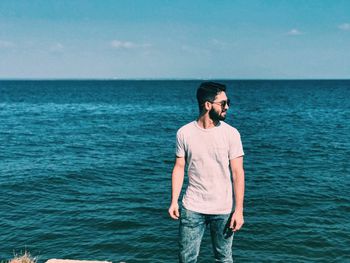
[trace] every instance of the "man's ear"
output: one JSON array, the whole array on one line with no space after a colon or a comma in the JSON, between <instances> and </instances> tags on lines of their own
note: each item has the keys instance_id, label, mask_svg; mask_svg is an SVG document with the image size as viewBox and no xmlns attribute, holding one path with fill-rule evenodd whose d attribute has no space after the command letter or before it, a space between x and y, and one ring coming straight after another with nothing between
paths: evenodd
<instances>
[{"instance_id":1,"label":"man's ear","mask_svg":"<svg viewBox=\"0 0 350 263\"><path fill-rule=\"evenodd\" d=\"M212 104L208 101L207 100L204 104L204 107L206 111L207 111L211 110Z\"/></svg>"}]
</instances>

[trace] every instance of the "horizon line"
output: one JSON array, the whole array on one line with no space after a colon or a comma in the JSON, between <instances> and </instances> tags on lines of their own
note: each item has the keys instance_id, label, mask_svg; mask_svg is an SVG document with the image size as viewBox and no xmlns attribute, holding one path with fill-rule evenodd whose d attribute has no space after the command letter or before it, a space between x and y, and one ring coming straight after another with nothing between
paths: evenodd
<instances>
[{"instance_id":1,"label":"horizon line","mask_svg":"<svg viewBox=\"0 0 350 263\"><path fill-rule=\"evenodd\" d=\"M311 78L313 77L307 78L194 78L137 78L115 78L110 78L0 78L0 81L209 81L213 80L230 81L269 81L280 80L287 81L291 80L295 81L316 80L350 80L350 78Z\"/></svg>"}]
</instances>

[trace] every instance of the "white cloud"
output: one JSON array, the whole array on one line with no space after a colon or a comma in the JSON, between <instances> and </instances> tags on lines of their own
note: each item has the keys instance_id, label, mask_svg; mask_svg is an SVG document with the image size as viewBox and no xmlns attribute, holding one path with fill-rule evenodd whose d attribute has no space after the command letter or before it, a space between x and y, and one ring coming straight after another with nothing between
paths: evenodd
<instances>
[{"instance_id":1,"label":"white cloud","mask_svg":"<svg viewBox=\"0 0 350 263\"><path fill-rule=\"evenodd\" d=\"M128 41L114 40L110 43L113 48L118 49L129 49L142 48L146 48L152 46L149 44L140 44Z\"/></svg>"},{"instance_id":2,"label":"white cloud","mask_svg":"<svg viewBox=\"0 0 350 263\"><path fill-rule=\"evenodd\" d=\"M0 40L0 48L9 48L14 47L14 44L12 42Z\"/></svg>"},{"instance_id":3,"label":"white cloud","mask_svg":"<svg viewBox=\"0 0 350 263\"><path fill-rule=\"evenodd\" d=\"M211 45L219 49L224 49L229 45L225 42L217 39L211 39L210 42Z\"/></svg>"},{"instance_id":4,"label":"white cloud","mask_svg":"<svg viewBox=\"0 0 350 263\"><path fill-rule=\"evenodd\" d=\"M344 23L339 25L338 24L338 28L345 31L350 31L350 24L348 23Z\"/></svg>"},{"instance_id":5,"label":"white cloud","mask_svg":"<svg viewBox=\"0 0 350 263\"><path fill-rule=\"evenodd\" d=\"M54 44L50 47L50 52L58 53L63 52L64 48L64 46L60 43L59 42Z\"/></svg>"},{"instance_id":6,"label":"white cloud","mask_svg":"<svg viewBox=\"0 0 350 263\"><path fill-rule=\"evenodd\" d=\"M295 36L298 35L302 35L303 34L300 30L296 29L291 29L288 33L287 31L287 35L291 35Z\"/></svg>"},{"instance_id":7,"label":"white cloud","mask_svg":"<svg viewBox=\"0 0 350 263\"><path fill-rule=\"evenodd\" d=\"M129 49L137 47L135 46L137 45L133 43L128 41L113 40L111 43L111 45L113 48L122 49Z\"/></svg>"},{"instance_id":8,"label":"white cloud","mask_svg":"<svg viewBox=\"0 0 350 263\"><path fill-rule=\"evenodd\" d=\"M193 54L196 55L202 55L200 56L204 55L206 56L211 54L210 50L204 48L196 47L187 45L183 45L179 48L181 48L181 50L187 53Z\"/></svg>"}]
</instances>

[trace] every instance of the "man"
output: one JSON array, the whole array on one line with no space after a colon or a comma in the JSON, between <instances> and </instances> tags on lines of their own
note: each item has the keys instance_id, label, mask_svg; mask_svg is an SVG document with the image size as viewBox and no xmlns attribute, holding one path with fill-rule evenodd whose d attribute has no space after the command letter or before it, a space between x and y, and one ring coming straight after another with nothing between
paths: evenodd
<instances>
[{"instance_id":1,"label":"man","mask_svg":"<svg viewBox=\"0 0 350 263\"><path fill-rule=\"evenodd\" d=\"M172 174L172 198L168 213L174 219L180 219L179 262L196 262L200 249L200 245L206 226L209 225L214 254L215 262L233 262L232 255L232 248L233 232L238 231L243 225L244 174L243 163L243 150L239 132L234 128L224 122L230 102L226 95L226 86L215 82L203 82L197 90L197 99L200 113L198 119L180 128L177 133L176 158ZM178 200L184 180L184 171L187 164L189 182L182 201L181 214L179 210ZM233 189L235 202L233 206Z\"/></svg>"}]
</instances>

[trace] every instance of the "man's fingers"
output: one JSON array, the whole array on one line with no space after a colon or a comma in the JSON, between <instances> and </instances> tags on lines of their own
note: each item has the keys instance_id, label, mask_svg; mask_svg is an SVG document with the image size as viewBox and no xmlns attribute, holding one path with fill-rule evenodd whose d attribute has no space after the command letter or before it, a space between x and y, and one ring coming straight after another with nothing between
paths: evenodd
<instances>
[{"instance_id":1,"label":"man's fingers","mask_svg":"<svg viewBox=\"0 0 350 263\"><path fill-rule=\"evenodd\" d=\"M180 218L179 217L179 210L175 208L176 209L169 209L169 211L168 211L171 218L176 219Z\"/></svg>"},{"instance_id":2,"label":"man's fingers","mask_svg":"<svg viewBox=\"0 0 350 263\"><path fill-rule=\"evenodd\" d=\"M172 219L173 219L177 220L178 218L176 215L172 214L171 215Z\"/></svg>"},{"instance_id":3,"label":"man's fingers","mask_svg":"<svg viewBox=\"0 0 350 263\"><path fill-rule=\"evenodd\" d=\"M231 223L230 221L230 226L229 227L233 230L236 226L236 220L232 218Z\"/></svg>"},{"instance_id":4,"label":"man's fingers","mask_svg":"<svg viewBox=\"0 0 350 263\"><path fill-rule=\"evenodd\" d=\"M176 208L174 212L176 213L174 213L177 218L178 219L180 215L179 213L179 209L177 207L177 210Z\"/></svg>"},{"instance_id":5,"label":"man's fingers","mask_svg":"<svg viewBox=\"0 0 350 263\"><path fill-rule=\"evenodd\" d=\"M243 224L243 222L236 222L235 220L235 225L233 229L233 231L237 231L240 230Z\"/></svg>"},{"instance_id":6,"label":"man's fingers","mask_svg":"<svg viewBox=\"0 0 350 263\"><path fill-rule=\"evenodd\" d=\"M238 217L238 219L234 217L233 217L230 223L230 226L229 227L233 230L231 231L236 231L240 230L243 225L244 221L241 221Z\"/></svg>"}]
</instances>

